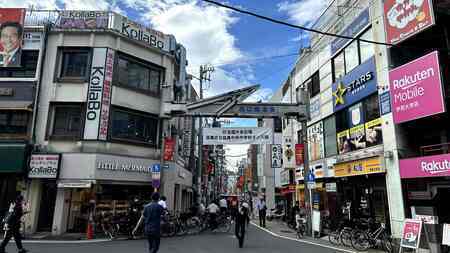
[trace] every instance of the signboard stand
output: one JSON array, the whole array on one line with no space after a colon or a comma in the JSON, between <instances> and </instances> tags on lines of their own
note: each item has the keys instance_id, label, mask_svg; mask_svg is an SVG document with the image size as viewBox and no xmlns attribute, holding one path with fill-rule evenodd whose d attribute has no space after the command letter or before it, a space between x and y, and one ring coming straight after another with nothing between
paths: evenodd
<instances>
[{"instance_id":1,"label":"signboard stand","mask_svg":"<svg viewBox=\"0 0 450 253\"><path fill-rule=\"evenodd\" d=\"M423 223L421 220L409 219L405 219L402 232L402 236L399 249L399 253L403 253L403 248L406 248L413 249L415 253L418 250L421 236ZM428 235L424 234L426 235L427 242L428 240Z\"/></svg>"},{"instance_id":2,"label":"signboard stand","mask_svg":"<svg viewBox=\"0 0 450 253\"><path fill-rule=\"evenodd\" d=\"M313 221L313 191L311 190L315 189L315 177L314 173L310 170L308 175L307 178L307 184L309 192L309 199L310 209L311 221L312 223ZM314 227L311 222L311 231L311 232L313 239L315 238L314 229Z\"/></svg>"}]
</instances>

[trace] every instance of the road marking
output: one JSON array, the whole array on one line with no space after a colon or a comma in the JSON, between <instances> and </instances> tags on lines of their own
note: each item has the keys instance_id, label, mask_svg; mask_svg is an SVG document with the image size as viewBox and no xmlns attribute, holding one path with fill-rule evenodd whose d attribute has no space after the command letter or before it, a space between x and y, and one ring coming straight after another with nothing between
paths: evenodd
<instances>
[{"instance_id":1,"label":"road marking","mask_svg":"<svg viewBox=\"0 0 450 253\"><path fill-rule=\"evenodd\" d=\"M332 246L322 244L305 240L294 238L283 236L275 233L265 228L263 228L252 222L250 222L252 225L272 235L273 236L284 239L300 242L317 246L328 248L334 250L350 253L358 253L358 252L350 250L339 248Z\"/></svg>"}]
</instances>

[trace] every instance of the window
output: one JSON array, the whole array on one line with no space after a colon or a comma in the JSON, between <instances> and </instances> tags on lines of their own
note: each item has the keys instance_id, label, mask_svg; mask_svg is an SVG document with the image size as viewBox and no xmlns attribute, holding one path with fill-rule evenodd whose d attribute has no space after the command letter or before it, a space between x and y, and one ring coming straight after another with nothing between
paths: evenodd
<instances>
[{"instance_id":1,"label":"window","mask_svg":"<svg viewBox=\"0 0 450 253\"><path fill-rule=\"evenodd\" d=\"M358 45L358 41L354 40L353 42L348 45L345 49L345 68L347 73L354 69L355 67L359 65Z\"/></svg>"},{"instance_id":2,"label":"window","mask_svg":"<svg viewBox=\"0 0 450 253\"><path fill-rule=\"evenodd\" d=\"M319 71L318 71L314 73L309 80L307 80L304 84L307 88L311 97L313 97L320 93L320 78Z\"/></svg>"},{"instance_id":3,"label":"window","mask_svg":"<svg viewBox=\"0 0 450 253\"><path fill-rule=\"evenodd\" d=\"M335 114L336 120L336 132L338 133L344 130L348 129L348 109L344 109L342 110L341 110Z\"/></svg>"},{"instance_id":4,"label":"window","mask_svg":"<svg viewBox=\"0 0 450 253\"><path fill-rule=\"evenodd\" d=\"M345 66L344 51L343 51L337 55L333 60L333 82L337 80L339 78L345 75Z\"/></svg>"},{"instance_id":5,"label":"window","mask_svg":"<svg viewBox=\"0 0 450 253\"><path fill-rule=\"evenodd\" d=\"M59 105L54 107L54 118L52 132L52 136L76 137L80 137L81 133L82 119L82 110L81 105Z\"/></svg>"},{"instance_id":6,"label":"window","mask_svg":"<svg viewBox=\"0 0 450 253\"><path fill-rule=\"evenodd\" d=\"M123 55L120 55L118 61L118 83L119 85L141 90L149 92L155 95L159 95L159 87L161 83L162 79L162 69L156 67L152 67L139 61Z\"/></svg>"},{"instance_id":7,"label":"window","mask_svg":"<svg viewBox=\"0 0 450 253\"><path fill-rule=\"evenodd\" d=\"M7 77L28 78L34 78L36 74L36 70L39 56L39 51L37 50L23 50L21 56L21 65L20 67L8 68L0 68L0 77Z\"/></svg>"},{"instance_id":8,"label":"window","mask_svg":"<svg viewBox=\"0 0 450 253\"><path fill-rule=\"evenodd\" d=\"M10 111L0 111L0 134L14 134L25 135L27 134L28 124L29 119L31 114L27 111L16 111L12 110Z\"/></svg>"},{"instance_id":9,"label":"window","mask_svg":"<svg viewBox=\"0 0 450 253\"><path fill-rule=\"evenodd\" d=\"M336 131L336 121L334 116L332 116L324 120L324 128L325 148L325 153L326 157L332 156L337 154L337 150Z\"/></svg>"},{"instance_id":10,"label":"window","mask_svg":"<svg viewBox=\"0 0 450 253\"><path fill-rule=\"evenodd\" d=\"M376 119L380 117L379 107L378 98L378 94L375 94L371 96L364 101L365 109L365 116L366 122Z\"/></svg>"},{"instance_id":11,"label":"window","mask_svg":"<svg viewBox=\"0 0 450 253\"><path fill-rule=\"evenodd\" d=\"M157 145L158 120L156 116L149 116L114 108L112 116L112 128L111 137L118 140L133 141L149 144L153 146Z\"/></svg>"},{"instance_id":12,"label":"window","mask_svg":"<svg viewBox=\"0 0 450 253\"><path fill-rule=\"evenodd\" d=\"M374 48L373 44L365 42L361 42L360 40L360 52L361 62L364 62L370 58L374 55ZM373 38L372 29L369 29L360 37L361 39L373 41Z\"/></svg>"},{"instance_id":13,"label":"window","mask_svg":"<svg viewBox=\"0 0 450 253\"><path fill-rule=\"evenodd\" d=\"M90 51L89 49L79 49L63 48L61 54L61 68L59 78L78 79L82 79L84 80L88 78L88 74Z\"/></svg>"}]
</instances>

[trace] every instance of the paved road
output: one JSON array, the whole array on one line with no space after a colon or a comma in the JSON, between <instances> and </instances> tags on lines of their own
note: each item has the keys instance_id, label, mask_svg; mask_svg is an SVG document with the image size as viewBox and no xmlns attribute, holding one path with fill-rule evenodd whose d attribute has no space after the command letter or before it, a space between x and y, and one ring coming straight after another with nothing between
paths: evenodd
<instances>
[{"instance_id":1,"label":"paved road","mask_svg":"<svg viewBox=\"0 0 450 253\"><path fill-rule=\"evenodd\" d=\"M292 252L323 253L333 253L338 251L331 249L275 237L253 226L250 226L243 249L238 249L237 239L231 234L204 234L192 236L169 238L162 238L160 253L231 253L235 252L244 253L288 253ZM101 243L77 244L26 244L25 246L32 253L130 253L147 253L147 244L145 240L137 240L135 241L117 241ZM13 243L6 249L10 253L17 252Z\"/></svg>"}]
</instances>

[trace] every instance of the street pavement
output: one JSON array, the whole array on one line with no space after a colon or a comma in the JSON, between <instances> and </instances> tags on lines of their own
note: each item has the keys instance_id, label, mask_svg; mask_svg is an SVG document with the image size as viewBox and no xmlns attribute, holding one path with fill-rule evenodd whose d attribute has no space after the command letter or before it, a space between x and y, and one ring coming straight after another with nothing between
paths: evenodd
<instances>
[{"instance_id":1,"label":"street pavement","mask_svg":"<svg viewBox=\"0 0 450 253\"><path fill-rule=\"evenodd\" d=\"M322 253L343 252L338 249L326 248L321 246L280 238L258 228L250 224L246 237L243 249L238 248L238 242L232 233L225 234L221 233L207 233L196 235L182 237L166 238L162 238L161 244L160 253L231 253L235 252L244 253L286 253L293 252ZM131 241L125 240L123 241L117 241L94 243L50 244L42 244L28 243L24 245L32 253L131 253L148 253L146 240L135 240ZM7 247L7 252L12 253L17 252L14 242Z\"/></svg>"}]
</instances>

